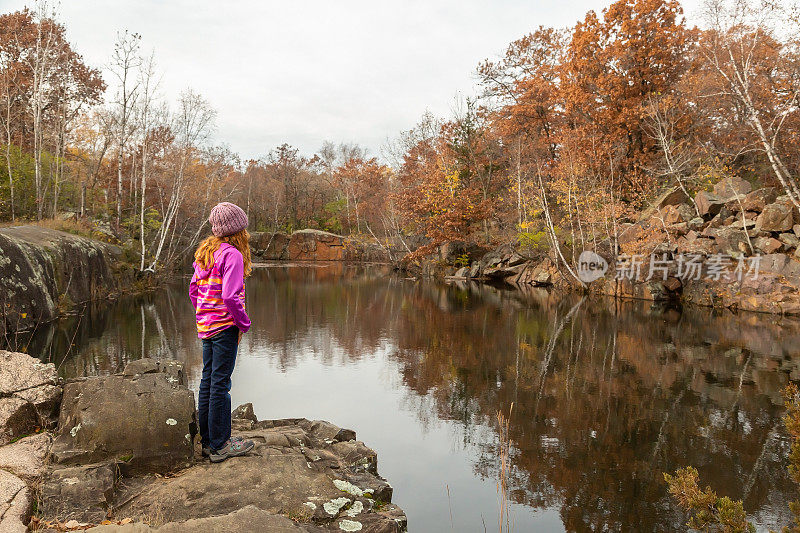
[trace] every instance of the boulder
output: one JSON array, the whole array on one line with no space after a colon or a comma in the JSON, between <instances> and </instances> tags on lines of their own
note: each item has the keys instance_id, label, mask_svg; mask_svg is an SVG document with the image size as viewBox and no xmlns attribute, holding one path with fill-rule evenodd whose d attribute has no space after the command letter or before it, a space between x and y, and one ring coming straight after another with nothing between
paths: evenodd
<instances>
[{"instance_id":1,"label":"boulder","mask_svg":"<svg viewBox=\"0 0 800 533\"><path fill-rule=\"evenodd\" d=\"M712 217L720 212L725 205L726 200L705 191L699 191L695 197L695 202L701 216L705 216Z\"/></svg>"},{"instance_id":2,"label":"boulder","mask_svg":"<svg viewBox=\"0 0 800 533\"><path fill-rule=\"evenodd\" d=\"M552 285L558 276L558 270L556 266L548 256L538 264L532 263L527 263L524 268L516 277L511 280L514 284L521 285L546 286Z\"/></svg>"},{"instance_id":3,"label":"boulder","mask_svg":"<svg viewBox=\"0 0 800 533\"><path fill-rule=\"evenodd\" d=\"M705 222L701 217L696 217L691 219L687 223L687 229L690 230L698 231L702 229Z\"/></svg>"},{"instance_id":4,"label":"boulder","mask_svg":"<svg viewBox=\"0 0 800 533\"><path fill-rule=\"evenodd\" d=\"M736 256L749 252L748 238L744 231L738 230L731 227L722 227L717 230L714 239L715 247L719 253Z\"/></svg>"},{"instance_id":5,"label":"boulder","mask_svg":"<svg viewBox=\"0 0 800 533\"><path fill-rule=\"evenodd\" d=\"M788 249L797 248L800 244L800 239L793 233L783 233L778 236L778 238L785 246L788 251Z\"/></svg>"},{"instance_id":6,"label":"boulder","mask_svg":"<svg viewBox=\"0 0 800 533\"><path fill-rule=\"evenodd\" d=\"M345 261L345 256L344 237L323 231L311 229L295 231L291 236L286 249L286 259L293 261Z\"/></svg>"},{"instance_id":7,"label":"boulder","mask_svg":"<svg viewBox=\"0 0 800 533\"><path fill-rule=\"evenodd\" d=\"M44 479L41 489L41 515L48 517L59 517L61 521L75 520L82 522L99 522L105 518L111 506L119 477L115 462L104 463L53 469Z\"/></svg>"},{"instance_id":8,"label":"boulder","mask_svg":"<svg viewBox=\"0 0 800 533\"><path fill-rule=\"evenodd\" d=\"M0 469L0 530L4 533L24 533L28 531L27 525L31 512L33 500L32 491L23 480L9 472Z\"/></svg>"},{"instance_id":9,"label":"boulder","mask_svg":"<svg viewBox=\"0 0 800 533\"><path fill-rule=\"evenodd\" d=\"M660 209L669 206L676 206L688 202L689 198L680 186L676 186L667 190L658 197L654 203L656 207Z\"/></svg>"},{"instance_id":10,"label":"boulder","mask_svg":"<svg viewBox=\"0 0 800 533\"><path fill-rule=\"evenodd\" d=\"M783 195L776 198L775 203L781 204L787 207L791 211L792 215L793 224L800 224L800 212L789 197L787 195Z\"/></svg>"},{"instance_id":11,"label":"boulder","mask_svg":"<svg viewBox=\"0 0 800 533\"><path fill-rule=\"evenodd\" d=\"M253 422L257 422L257 418L254 412L253 403L247 403L241 405L232 411L232 419L244 420L248 420Z\"/></svg>"},{"instance_id":12,"label":"boulder","mask_svg":"<svg viewBox=\"0 0 800 533\"><path fill-rule=\"evenodd\" d=\"M743 206L746 211L752 211L760 213L767 205L773 203L778 196L778 190L773 187L765 187L748 193L742 202Z\"/></svg>"},{"instance_id":13,"label":"boulder","mask_svg":"<svg viewBox=\"0 0 800 533\"><path fill-rule=\"evenodd\" d=\"M697 212L694 207L687 204L681 204L677 206L677 210L680 217L680 221L687 222L697 216Z\"/></svg>"},{"instance_id":14,"label":"boulder","mask_svg":"<svg viewBox=\"0 0 800 533\"><path fill-rule=\"evenodd\" d=\"M661 209L661 216L663 220L665 225L672 225L682 221L681 216L676 206L672 205L668 205Z\"/></svg>"},{"instance_id":15,"label":"boulder","mask_svg":"<svg viewBox=\"0 0 800 533\"><path fill-rule=\"evenodd\" d=\"M662 282L663 285L666 290L672 292L676 292L680 290L682 286L681 280L673 276L669 276L666 280Z\"/></svg>"},{"instance_id":16,"label":"boulder","mask_svg":"<svg viewBox=\"0 0 800 533\"><path fill-rule=\"evenodd\" d=\"M196 431L194 416L194 394L164 372L142 374L103 376L65 384L57 436L53 446L54 462L64 464L85 464L122 459L127 470L167 472L183 467L189 462L193 454L192 438ZM141 363L142 367L151 368L148 363Z\"/></svg>"},{"instance_id":17,"label":"boulder","mask_svg":"<svg viewBox=\"0 0 800 533\"><path fill-rule=\"evenodd\" d=\"M20 398L11 397L9 398L0 398L0 446L7 444L19 437L33 432L38 428L38 417L35 409L31 404Z\"/></svg>"},{"instance_id":18,"label":"boulder","mask_svg":"<svg viewBox=\"0 0 800 533\"><path fill-rule=\"evenodd\" d=\"M506 266L511 267L517 266L527 262L529 260L516 252L514 252L507 258L505 262Z\"/></svg>"},{"instance_id":19,"label":"boulder","mask_svg":"<svg viewBox=\"0 0 800 533\"><path fill-rule=\"evenodd\" d=\"M127 364L124 369L122 375L128 377L135 378L145 374L156 373L162 373L166 375L168 382L183 385L187 385L186 377L183 370L183 363L173 360L156 360L149 358L143 358L141 359L132 361Z\"/></svg>"},{"instance_id":20,"label":"boulder","mask_svg":"<svg viewBox=\"0 0 800 533\"><path fill-rule=\"evenodd\" d=\"M674 235L681 236L686 235L690 231L686 222L680 222L682 223L673 224L668 227L669 232Z\"/></svg>"},{"instance_id":21,"label":"boulder","mask_svg":"<svg viewBox=\"0 0 800 533\"><path fill-rule=\"evenodd\" d=\"M525 266L524 264L519 264L514 266L502 265L484 269L484 276L493 279L505 279L510 277L519 275L524 270Z\"/></svg>"},{"instance_id":22,"label":"boulder","mask_svg":"<svg viewBox=\"0 0 800 533\"><path fill-rule=\"evenodd\" d=\"M695 235L692 239L691 237L692 233L691 231L686 237L680 237L676 242L677 252L680 254L710 254L713 250L713 243L712 239L700 238Z\"/></svg>"},{"instance_id":23,"label":"boulder","mask_svg":"<svg viewBox=\"0 0 800 533\"><path fill-rule=\"evenodd\" d=\"M607 278L598 282L597 289L603 294L614 296L619 298L658 301L662 301L677 298L677 294L668 289L664 281L659 280L639 281L626 278L619 279ZM676 284L673 280L667 278L669 286L676 290L680 289L680 284Z\"/></svg>"},{"instance_id":24,"label":"boulder","mask_svg":"<svg viewBox=\"0 0 800 533\"><path fill-rule=\"evenodd\" d=\"M45 470L45 464L52 441L52 435L47 432L42 432L21 439L13 443L0 447L0 469L10 472L23 480L30 486L35 486Z\"/></svg>"},{"instance_id":25,"label":"boulder","mask_svg":"<svg viewBox=\"0 0 800 533\"><path fill-rule=\"evenodd\" d=\"M782 245L781 241L778 240L771 237L759 237L753 240L753 244L756 250L764 254L773 254L781 249Z\"/></svg>"},{"instance_id":26,"label":"boulder","mask_svg":"<svg viewBox=\"0 0 800 533\"><path fill-rule=\"evenodd\" d=\"M752 191L752 185L748 182L739 177L729 177L718 182L713 189L713 194L719 197L726 198L738 195L746 195Z\"/></svg>"},{"instance_id":27,"label":"boulder","mask_svg":"<svg viewBox=\"0 0 800 533\"><path fill-rule=\"evenodd\" d=\"M779 232L790 231L794 224L792 211L789 206L782 203L775 202L764 207L761 213L756 220L756 229L760 231Z\"/></svg>"},{"instance_id":28,"label":"boulder","mask_svg":"<svg viewBox=\"0 0 800 533\"><path fill-rule=\"evenodd\" d=\"M150 373L159 373L159 368L158 363L154 359L146 358L132 361L125 366L122 375L128 377L138 377L138 376Z\"/></svg>"},{"instance_id":29,"label":"boulder","mask_svg":"<svg viewBox=\"0 0 800 533\"><path fill-rule=\"evenodd\" d=\"M755 220L743 219L737 219L729 225L732 228L742 230L749 230L754 229L756 224Z\"/></svg>"},{"instance_id":30,"label":"boulder","mask_svg":"<svg viewBox=\"0 0 800 533\"><path fill-rule=\"evenodd\" d=\"M167 381L173 384L188 386L187 378L184 369L183 363L175 360L157 360L159 371L167 376Z\"/></svg>"},{"instance_id":31,"label":"boulder","mask_svg":"<svg viewBox=\"0 0 800 533\"><path fill-rule=\"evenodd\" d=\"M506 261L516 253L514 248L509 244L505 244L485 254L480 261L482 272L485 276L487 269L497 267L506 264Z\"/></svg>"},{"instance_id":32,"label":"boulder","mask_svg":"<svg viewBox=\"0 0 800 533\"><path fill-rule=\"evenodd\" d=\"M742 194L738 194L733 196L726 199L725 210L730 213L735 214L744 211L744 200L746 199L746 195Z\"/></svg>"},{"instance_id":33,"label":"boulder","mask_svg":"<svg viewBox=\"0 0 800 533\"><path fill-rule=\"evenodd\" d=\"M312 441L316 440L317 446L321 446L324 444L330 444L334 442L342 442L356 440L356 434L353 430L341 428L329 422L323 421L312 421L302 420L298 422L298 426L303 429Z\"/></svg>"},{"instance_id":34,"label":"boulder","mask_svg":"<svg viewBox=\"0 0 800 533\"><path fill-rule=\"evenodd\" d=\"M6 444L20 437L34 432L39 428L51 426L54 421L54 416L61 394L57 373L52 363L45 364L26 354L0 350L0 446Z\"/></svg>"}]
</instances>

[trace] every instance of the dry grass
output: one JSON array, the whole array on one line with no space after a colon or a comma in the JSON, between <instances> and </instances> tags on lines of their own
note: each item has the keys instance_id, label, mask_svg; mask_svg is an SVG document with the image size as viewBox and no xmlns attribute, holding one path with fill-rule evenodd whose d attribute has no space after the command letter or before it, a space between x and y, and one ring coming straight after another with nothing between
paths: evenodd
<instances>
[{"instance_id":1,"label":"dry grass","mask_svg":"<svg viewBox=\"0 0 800 533\"><path fill-rule=\"evenodd\" d=\"M499 478L497 484L498 501L499 505L498 526L500 533L510 533L513 529L513 524L510 514L510 506L508 486L508 479L510 471L510 445L509 427L511 415L513 411L513 402L509 409L508 416L504 415L501 410L497 412L497 418L499 429Z\"/></svg>"}]
</instances>

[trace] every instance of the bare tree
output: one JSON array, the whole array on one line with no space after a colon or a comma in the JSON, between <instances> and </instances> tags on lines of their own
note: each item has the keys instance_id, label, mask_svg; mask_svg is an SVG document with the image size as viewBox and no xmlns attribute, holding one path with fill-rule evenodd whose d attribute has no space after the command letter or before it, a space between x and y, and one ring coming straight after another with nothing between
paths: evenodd
<instances>
[{"instance_id":1,"label":"bare tree","mask_svg":"<svg viewBox=\"0 0 800 533\"><path fill-rule=\"evenodd\" d=\"M777 70L778 65L772 65L770 79L765 79L764 74L759 71L758 53L772 38L771 32L775 27L775 17L780 12L773 3L751 0L706 0L704 7L706 21L711 30L706 41L699 48L722 81L723 89L720 95L732 98L745 110L749 126L770 163L772 171L795 206L800 210L800 190L796 176L792 176L778 149L779 137L787 115L798 112L797 104L800 88L792 87L784 97L776 92L772 97L775 101L767 108L756 100L755 89L758 84L779 83L781 77Z\"/></svg>"},{"instance_id":2,"label":"bare tree","mask_svg":"<svg viewBox=\"0 0 800 533\"><path fill-rule=\"evenodd\" d=\"M151 130L157 124L159 115L154 111L155 97L161 80L156 73L154 52L142 65L139 75L139 84L142 88L142 92L138 110L139 128L141 135L141 182L139 219L140 241L140 271L144 271L146 254L145 218L146 212L146 199Z\"/></svg>"},{"instance_id":3,"label":"bare tree","mask_svg":"<svg viewBox=\"0 0 800 533\"><path fill-rule=\"evenodd\" d=\"M133 132L136 123L132 118L136 101L139 95L139 87L141 80L136 74L136 70L141 66L142 62L139 52L141 37L136 33L129 33L126 29L123 33L118 33L111 64L111 70L118 82L118 87L114 102L117 149L117 159L116 163L117 173L116 222L117 231L119 230L122 214L123 184L123 163L127 143Z\"/></svg>"},{"instance_id":4,"label":"bare tree","mask_svg":"<svg viewBox=\"0 0 800 533\"><path fill-rule=\"evenodd\" d=\"M189 164L199 146L206 141L213 128L216 112L204 98L191 89L187 89L180 95L177 112L173 116L172 126L175 137L175 142L177 154L177 166L168 204L164 212L161 225L156 235L156 248L151 262L147 270L154 271L164 250L164 246L168 238L174 237L173 225L183 199L185 175Z\"/></svg>"},{"instance_id":5,"label":"bare tree","mask_svg":"<svg viewBox=\"0 0 800 533\"><path fill-rule=\"evenodd\" d=\"M86 178L81 181L81 187L79 213L81 217L86 216L87 206L87 188L97 184L100 172L103 166L103 162L107 153L113 142L114 136L113 129L114 127L112 113L103 107L95 110L91 116L93 133L89 145L86 147L88 156L86 163L87 169Z\"/></svg>"},{"instance_id":6,"label":"bare tree","mask_svg":"<svg viewBox=\"0 0 800 533\"><path fill-rule=\"evenodd\" d=\"M679 187L690 200L698 217L701 215L694 199L690 194L686 186L688 174L692 172L692 163L695 159L695 155L691 150L688 143L685 139L677 139L675 126L678 119L676 108L652 97L649 102L649 124L645 124L645 129L657 144L664 157L664 169L660 174L670 179L675 179Z\"/></svg>"}]
</instances>

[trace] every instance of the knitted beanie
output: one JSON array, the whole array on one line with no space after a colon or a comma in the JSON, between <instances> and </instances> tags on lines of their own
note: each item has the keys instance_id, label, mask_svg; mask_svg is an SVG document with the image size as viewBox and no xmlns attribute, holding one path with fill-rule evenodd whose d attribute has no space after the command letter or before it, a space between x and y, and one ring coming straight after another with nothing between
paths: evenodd
<instances>
[{"instance_id":1,"label":"knitted beanie","mask_svg":"<svg viewBox=\"0 0 800 533\"><path fill-rule=\"evenodd\" d=\"M244 229L248 226L248 217L244 210L232 203L226 202L218 203L212 210L208 220L211 225L213 234L217 237L225 237L236 233Z\"/></svg>"}]
</instances>

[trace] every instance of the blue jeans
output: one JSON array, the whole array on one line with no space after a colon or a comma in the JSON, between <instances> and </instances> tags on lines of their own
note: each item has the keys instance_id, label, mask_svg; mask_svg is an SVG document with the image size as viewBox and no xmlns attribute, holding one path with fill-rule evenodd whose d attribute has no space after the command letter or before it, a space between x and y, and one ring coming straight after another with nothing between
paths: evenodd
<instances>
[{"instance_id":1,"label":"blue jeans","mask_svg":"<svg viewBox=\"0 0 800 533\"><path fill-rule=\"evenodd\" d=\"M203 339L203 367L198 400L198 416L203 446L208 446L213 450L221 449L231 436L231 400L230 396L231 378L235 363L238 347L239 328L234 325L221 331L212 337Z\"/></svg>"}]
</instances>

